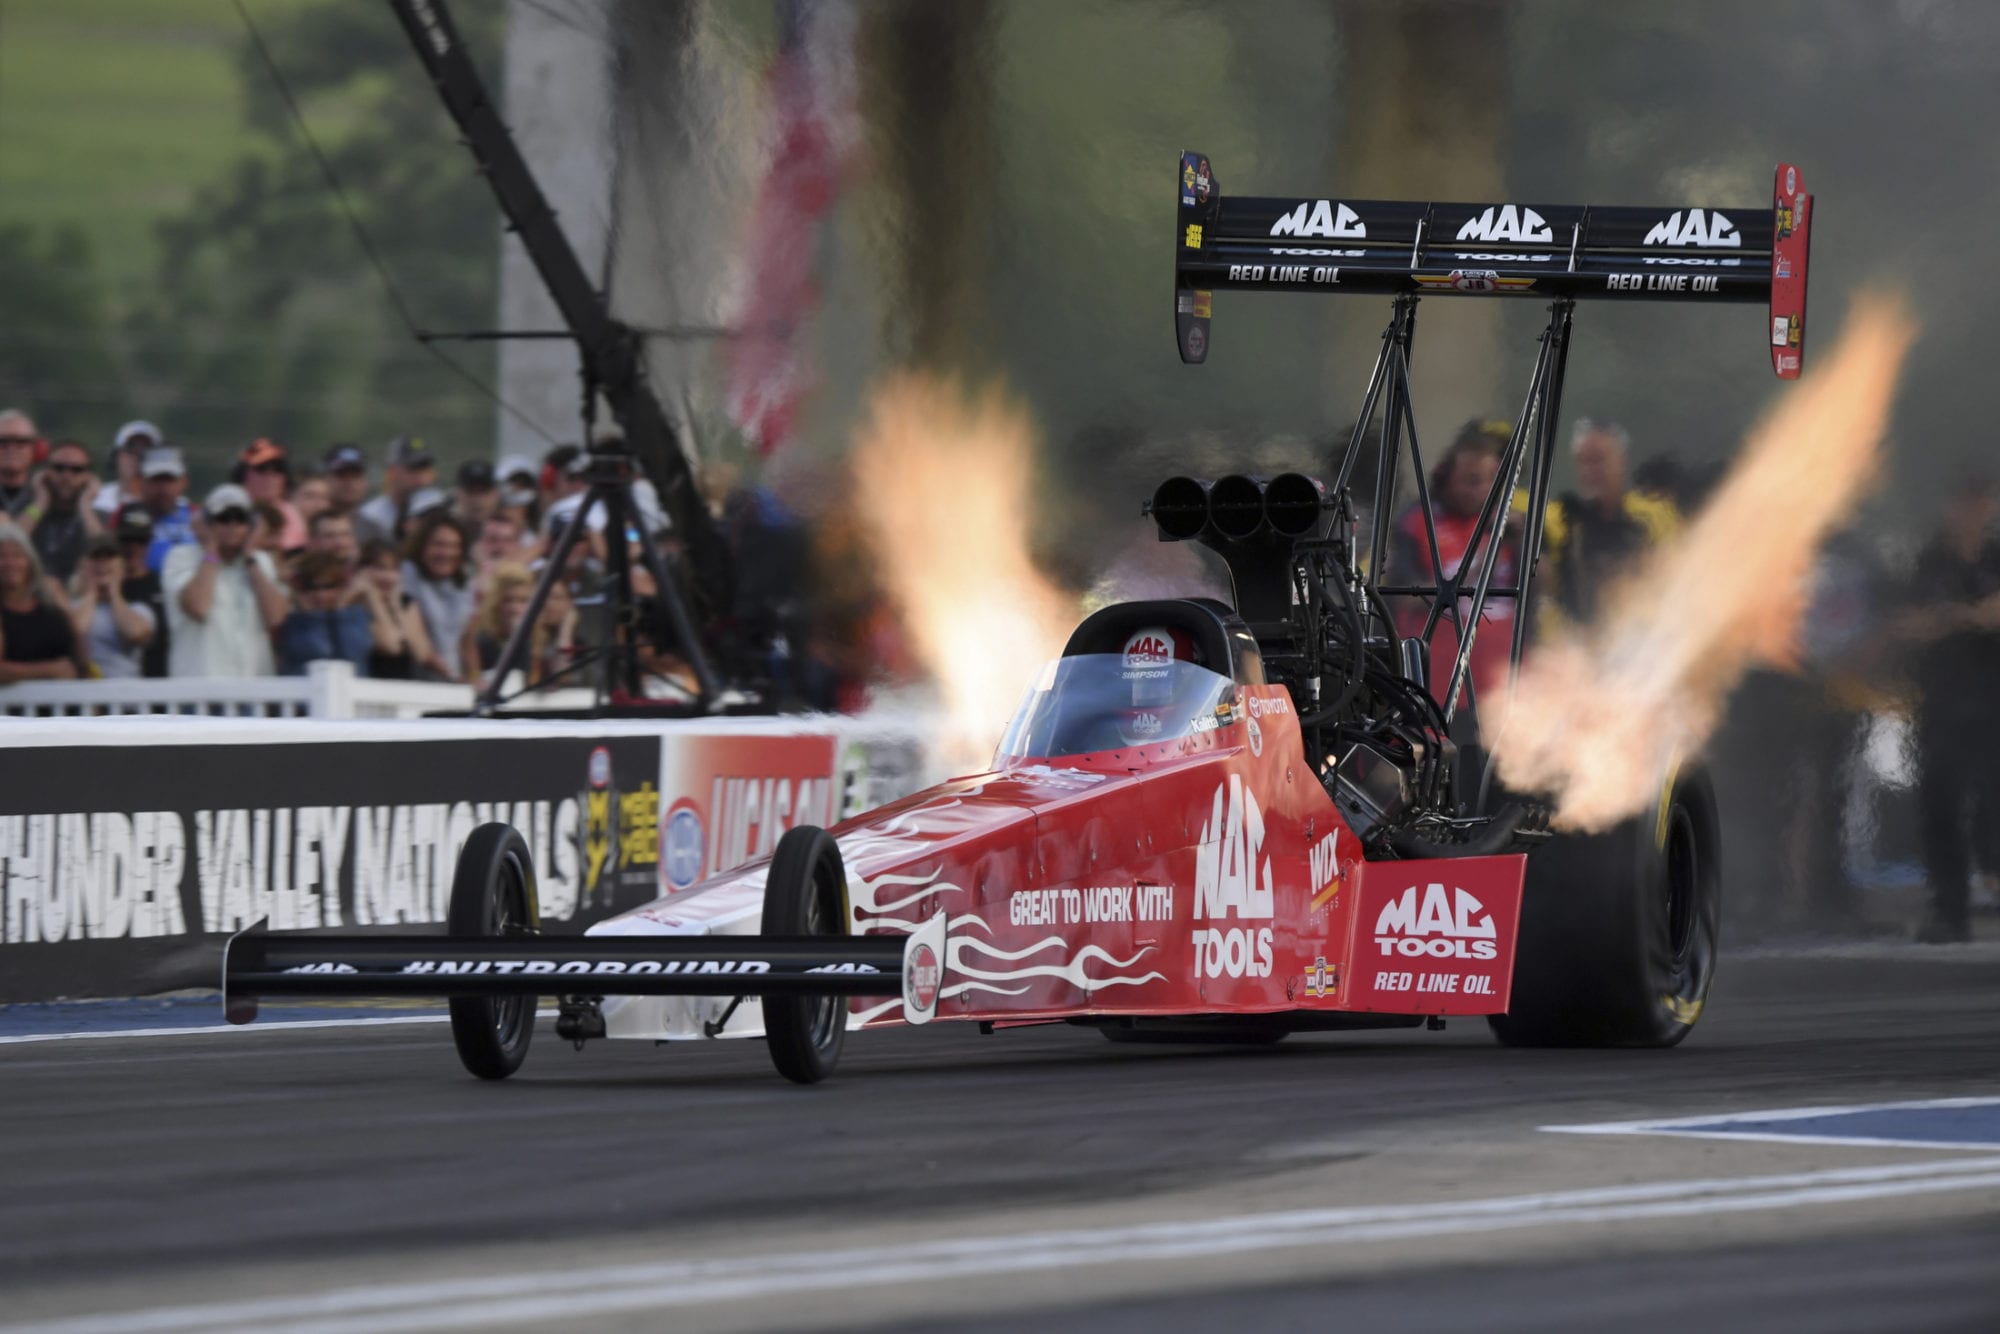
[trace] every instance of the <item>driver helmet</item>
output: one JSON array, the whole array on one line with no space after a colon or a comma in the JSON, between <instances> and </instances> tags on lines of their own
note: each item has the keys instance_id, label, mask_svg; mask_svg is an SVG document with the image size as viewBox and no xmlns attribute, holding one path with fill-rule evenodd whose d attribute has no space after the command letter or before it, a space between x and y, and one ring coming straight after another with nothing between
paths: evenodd
<instances>
[{"instance_id":1,"label":"driver helmet","mask_svg":"<svg viewBox=\"0 0 2000 1334\"><path fill-rule=\"evenodd\" d=\"M1130 691L1130 707L1122 711L1119 731L1128 744L1141 745L1177 734L1185 720L1174 719L1180 695L1194 688L1189 674L1174 670L1175 662L1198 663L1193 638L1182 630L1156 626L1141 628L1128 637L1121 654L1121 677Z\"/></svg>"}]
</instances>

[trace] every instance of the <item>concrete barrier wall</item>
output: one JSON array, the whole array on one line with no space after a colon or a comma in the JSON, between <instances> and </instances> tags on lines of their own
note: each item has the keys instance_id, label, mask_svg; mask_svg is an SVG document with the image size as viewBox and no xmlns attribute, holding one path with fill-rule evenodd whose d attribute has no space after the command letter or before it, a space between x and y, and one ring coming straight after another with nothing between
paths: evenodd
<instances>
[{"instance_id":1,"label":"concrete barrier wall","mask_svg":"<svg viewBox=\"0 0 2000 1334\"><path fill-rule=\"evenodd\" d=\"M762 854L794 823L829 824L937 779L917 725L906 721L835 718L731 719L679 723L431 720L345 723L164 717L24 720L0 725L0 1002L134 994L176 946L269 919L273 929L405 929L443 922L458 847L477 824L504 819L524 832L534 853L547 929L571 931Z\"/></svg>"}]
</instances>

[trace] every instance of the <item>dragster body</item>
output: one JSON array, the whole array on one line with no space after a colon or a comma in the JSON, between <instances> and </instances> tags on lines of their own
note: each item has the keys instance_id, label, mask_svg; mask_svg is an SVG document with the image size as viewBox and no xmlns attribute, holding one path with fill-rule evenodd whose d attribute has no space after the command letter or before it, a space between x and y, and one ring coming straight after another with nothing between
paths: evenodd
<instances>
[{"instance_id":1,"label":"dragster body","mask_svg":"<svg viewBox=\"0 0 2000 1334\"><path fill-rule=\"evenodd\" d=\"M1004 756L993 772L955 780L832 828L844 862L851 934L905 936L942 914L947 928L935 1017L1003 1024L1047 1020L1214 1015L1270 1016L1279 1027L1344 1027L1336 1016L1434 1016L1495 1014L1506 1010L1525 859L1517 855L1371 863L1305 757L1297 714L1284 687L1216 681L1218 699L1185 735L1064 756ZM591 936L754 935L760 928L769 862L746 867L593 927ZM704 1037L729 1005L729 997L639 996L605 1000L608 1036L655 1039ZM854 1001L850 1027L901 1022L903 1006L895 996ZM758 1008L746 1002L722 1029L730 1037L762 1032ZM1109 677L1123 668L1116 660L1064 659L1074 677L1081 662Z\"/></svg>"}]
</instances>

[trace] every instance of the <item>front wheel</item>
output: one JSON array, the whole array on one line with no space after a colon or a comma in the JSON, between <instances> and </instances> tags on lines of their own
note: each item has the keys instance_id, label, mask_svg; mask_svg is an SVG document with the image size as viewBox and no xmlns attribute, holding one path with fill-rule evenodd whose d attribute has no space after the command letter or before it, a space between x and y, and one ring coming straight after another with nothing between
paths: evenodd
<instances>
[{"instance_id":1,"label":"front wheel","mask_svg":"<svg viewBox=\"0 0 2000 1334\"><path fill-rule=\"evenodd\" d=\"M1670 778L1658 808L1596 836L1563 836L1530 853L1509 1012L1489 1020L1497 1036L1507 1045L1669 1047L1691 1032L1705 1005L1717 962L1720 912L1719 834L1713 789L1705 772L1689 767Z\"/></svg>"},{"instance_id":2,"label":"front wheel","mask_svg":"<svg viewBox=\"0 0 2000 1334\"><path fill-rule=\"evenodd\" d=\"M447 916L447 931L453 937L495 937L538 934L538 908L531 854L519 831L504 823L489 823L473 831L458 856ZM496 1080L508 1077L522 1065L532 1038L537 997L531 995L461 996L448 1000L454 1044L464 1067L478 1078Z\"/></svg>"},{"instance_id":3,"label":"front wheel","mask_svg":"<svg viewBox=\"0 0 2000 1334\"><path fill-rule=\"evenodd\" d=\"M766 936L846 936L848 932L844 868L835 838L820 828L801 825L784 833L777 846L767 876L761 927ZM832 1073L844 1045L848 1007L845 996L829 995L765 996L763 1006L767 1041L774 1064L783 1077L801 1084L818 1083Z\"/></svg>"}]
</instances>

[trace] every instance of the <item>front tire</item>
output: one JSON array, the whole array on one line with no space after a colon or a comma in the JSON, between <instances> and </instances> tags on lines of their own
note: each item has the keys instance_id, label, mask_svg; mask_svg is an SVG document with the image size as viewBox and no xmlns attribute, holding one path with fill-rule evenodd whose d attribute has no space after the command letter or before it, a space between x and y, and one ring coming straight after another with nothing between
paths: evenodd
<instances>
[{"instance_id":1,"label":"front tire","mask_svg":"<svg viewBox=\"0 0 2000 1334\"><path fill-rule=\"evenodd\" d=\"M539 934L538 904L531 855L521 833L505 823L490 823L475 829L462 848L456 866L447 917L447 932L454 937L490 937ZM532 995L464 996L449 998L449 1010L453 1038L461 1062L472 1075L489 1080L505 1079L523 1063L532 1039L537 998Z\"/></svg>"},{"instance_id":2,"label":"front tire","mask_svg":"<svg viewBox=\"0 0 2000 1334\"><path fill-rule=\"evenodd\" d=\"M1705 773L1691 767L1674 776L1662 806L1600 835L1559 837L1529 855L1509 1013L1489 1019L1495 1034L1509 1046L1671 1047L1687 1036L1700 1016L1713 980L1718 951L1720 910L1719 831L1712 787Z\"/></svg>"},{"instance_id":3,"label":"front tire","mask_svg":"<svg viewBox=\"0 0 2000 1334\"><path fill-rule=\"evenodd\" d=\"M836 840L822 828L801 826L785 832L777 845L767 877L761 927L766 936L846 936L848 932L844 868ZM848 1007L846 997L834 995L765 996L763 1010L767 1041L775 1067L785 1078L800 1084L818 1083L833 1072L844 1045Z\"/></svg>"}]
</instances>

